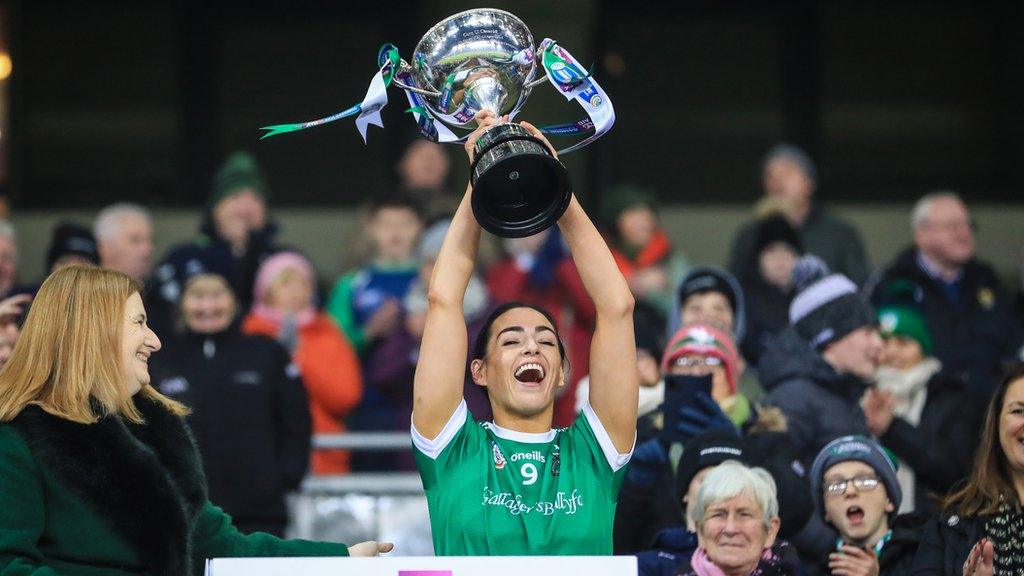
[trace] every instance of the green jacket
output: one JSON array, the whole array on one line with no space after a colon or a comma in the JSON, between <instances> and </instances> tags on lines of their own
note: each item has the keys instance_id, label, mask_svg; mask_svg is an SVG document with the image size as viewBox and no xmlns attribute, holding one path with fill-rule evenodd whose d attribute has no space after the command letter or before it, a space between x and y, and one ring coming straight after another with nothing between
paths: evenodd
<instances>
[{"instance_id":1,"label":"green jacket","mask_svg":"<svg viewBox=\"0 0 1024 576\"><path fill-rule=\"evenodd\" d=\"M346 545L281 539L262 533L243 535L232 526L230 517L207 500L205 482L194 441L183 421L152 401L137 396L137 404L147 420L145 425L130 424L117 417L107 417L89 426L54 417L32 405L11 421L0 423L0 576L96 575L101 576L151 575L182 576L203 574L207 557L346 556Z\"/></svg>"}]
</instances>

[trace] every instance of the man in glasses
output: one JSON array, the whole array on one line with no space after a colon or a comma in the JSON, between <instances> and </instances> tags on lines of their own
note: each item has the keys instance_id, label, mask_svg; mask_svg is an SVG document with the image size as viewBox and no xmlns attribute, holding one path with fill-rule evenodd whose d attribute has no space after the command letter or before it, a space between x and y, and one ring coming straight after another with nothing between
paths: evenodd
<instances>
[{"instance_id":1,"label":"man in glasses","mask_svg":"<svg viewBox=\"0 0 1024 576\"><path fill-rule=\"evenodd\" d=\"M920 529L927 517L921 513L896 517L902 498L895 461L875 441L863 436L846 436L834 440L825 446L814 460L811 472L811 484L817 512L838 534L832 553L828 557L826 573L849 576L876 575L887 576L909 574L920 538Z\"/></svg>"},{"instance_id":2,"label":"man in glasses","mask_svg":"<svg viewBox=\"0 0 1024 576\"><path fill-rule=\"evenodd\" d=\"M909 285L914 305L922 311L933 341L933 354L950 374L960 374L967 377L970 395L975 400L974 417L979 420L997 382L1002 362L1018 356L1024 335L1013 314L1008 296L992 267L977 258L975 236L977 229L968 208L954 191L938 191L923 196L914 206L911 217L914 243L886 268L871 289L872 301L879 306L894 304L892 294L902 295L907 290L895 290L901 285Z\"/></svg>"}]
</instances>

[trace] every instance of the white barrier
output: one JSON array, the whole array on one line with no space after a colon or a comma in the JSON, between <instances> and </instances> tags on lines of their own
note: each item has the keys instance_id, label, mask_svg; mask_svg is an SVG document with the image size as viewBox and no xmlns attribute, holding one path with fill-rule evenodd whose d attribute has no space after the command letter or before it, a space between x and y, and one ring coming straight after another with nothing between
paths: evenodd
<instances>
[{"instance_id":1,"label":"white barrier","mask_svg":"<svg viewBox=\"0 0 1024 576\"><path fill-rule=\"evenodd\" d=\"M586 574L590 576L637 576L637 557L629 556L604 557L588 556L497 556L493 557L390 557L368 558L237 558L208 560L206 568L206 576L292 576L299 574L306 576L337 576L341 574L356 574L363 576L562 576L573 574Z\"/></svg>"}]
</instances>

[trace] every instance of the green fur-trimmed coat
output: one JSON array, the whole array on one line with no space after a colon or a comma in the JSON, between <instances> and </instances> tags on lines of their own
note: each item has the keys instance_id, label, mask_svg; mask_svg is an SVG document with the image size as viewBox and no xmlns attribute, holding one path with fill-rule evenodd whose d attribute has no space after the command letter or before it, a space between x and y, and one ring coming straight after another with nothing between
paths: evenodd
<instances>
[{"instance_id":1,"label":"green fur-trimmed coat","mask_svg":"<svg viewBox=\"0 0 1024 576\"><path fill-rule=\"evenodd\" d=\"M48 576L62 574L106 576L148 575L161 576L203 575L205 559L217 557L315 556L346 556L345 544L284 540L262 533L243 535L232 526L230 517L209 502L198 452L184 421L165 410L161 405L140 396L136 403L148 423L139 426L115 417L106 417L96 424L84 425L57 418L31 405L12 421L0 423L0 576Z\"/></svg>"}]
</instances>

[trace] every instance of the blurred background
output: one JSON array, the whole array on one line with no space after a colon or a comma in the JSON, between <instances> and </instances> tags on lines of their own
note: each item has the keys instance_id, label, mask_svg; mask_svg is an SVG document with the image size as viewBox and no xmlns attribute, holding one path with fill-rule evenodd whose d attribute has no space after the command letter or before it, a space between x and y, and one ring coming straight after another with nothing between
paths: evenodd
<instances>
[{"instance_id":1,"label":"blurred background","mask_svg":"<svg viewBox=\"0 0 1024 576\"><path fill-rule=\"evenodd\" d=\"M611 132L593 146L565 158L579 195L590 203L618 182L633 182L653 190L662 200L662 218L676 243L696 262L723 262L728 238L759 195L759 161L770 144L785 139L805 147L820 167L819 199L862 228L872 265L880 265L909 240L908 206L924 192L941 186L962 192L980 224L979 249L1008 278L1020 260L1024 145L1024 120L1015 89L1023 70L1019 35L1024 11L1013 3L921 2L713 2L636 3L582 0L571 2L490 2L526 20L537 41L552 36L589 64L613 100L619 118ZM64 217L89 222L96 209L115 200L132 200L156 209L158 249L192 235L215 168L232 149L249 149L259 158L274 191L273 202L286 241L305 246L322 271L332 275L348 266L339 248L354 232L353 208L396 182L395 162L416 133L402 93L392 89L382 130L372 127L365 147L350 120L260 143L258 126L321 117L360 100L375 69L376 50L385 42L395 43L407 59L422 33L443 17L477 4L451 0L427 2L399 0L376 6L334 2L64 1L0 1L0 194L22 237L23 275L42 274L41 254L53 222ZM536 89L520 117L542 123L573 121L580 113L546 85ZM461 190L467 177L461 149L451 146L450 189Z\"/></svg>"}]
</instances>

